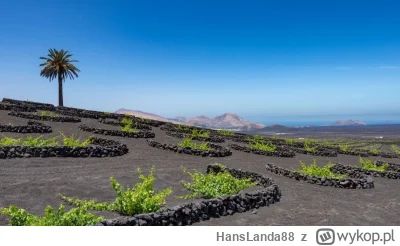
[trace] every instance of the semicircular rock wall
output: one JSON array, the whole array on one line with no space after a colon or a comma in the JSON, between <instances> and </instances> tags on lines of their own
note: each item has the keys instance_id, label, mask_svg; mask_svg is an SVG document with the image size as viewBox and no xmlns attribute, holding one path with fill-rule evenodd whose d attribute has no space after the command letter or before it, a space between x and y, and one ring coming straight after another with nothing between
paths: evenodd
<instances>
[{"instance_id":1,"label":"semicircular rock wall","mask_svg":"<svg viewBox=\"0 0 400 246\"><path fill-rule=\"evenodd\" d=\"M237 169L226 168L224 169L238 179L249 178L261 188L257 191L249 192L244 191L234 195L228 196L223 196L212 199L205 199L194 202L187 203L170 208L164 208L156 212L131 216L123 216L113 219L103 221L97 224L97 226L181 226L190 225L199 222L208 220L212 218L218 218L244 212L273 204L279 202L282 196L281 190L273 180L256 173L244 171ZM210 165L206 167L208 174L211 170L215 173L223 171L218 165Z\"/></svg>"}]
</instances>

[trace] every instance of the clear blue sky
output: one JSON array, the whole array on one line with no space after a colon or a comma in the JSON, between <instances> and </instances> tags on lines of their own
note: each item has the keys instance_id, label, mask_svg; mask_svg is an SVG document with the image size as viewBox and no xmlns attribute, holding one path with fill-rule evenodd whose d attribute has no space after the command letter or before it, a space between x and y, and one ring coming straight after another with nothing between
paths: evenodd
<instances>
[{"instance_id":1,"label":"clear blue sky","mask_svg":"<svg viewBox=\"0 0 400 246\"><path fill-rule=\"evenodd\" d=\"M172 1L92 1L82 0L56 1L6 0L1 3L0 19L0 97L5 97L58 104L57 84L40 77L39 57L47 55L48 48L67 49L80 61L77 65L82 71L77 79L64 83L64 105L69 106L115 112L119 108L136 109L169 117L206 115L212 117L228 112L234 112L246 118L263 121L267 119L294 120L302 118L318 120L324 118L340 119L344 117L355 119L400 119L400 1L366 1L336 0L300 1L269 0L259 1Z\"/></svg>"}]
</instances>

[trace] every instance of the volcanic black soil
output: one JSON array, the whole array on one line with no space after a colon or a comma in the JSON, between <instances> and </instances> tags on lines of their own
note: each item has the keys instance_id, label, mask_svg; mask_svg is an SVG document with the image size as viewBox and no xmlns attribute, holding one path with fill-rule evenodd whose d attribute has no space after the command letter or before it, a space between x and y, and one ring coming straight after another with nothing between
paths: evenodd
<instances>
[{"instance_id":1,"label":"volcanic black soil","mask_svg":"<svg viewBox=\"0 0 400 246\"><path fill-rule=\"evenodd\" d=\"M195 224L196 225L325 225L400 225L400 181L381 178L374 178L376 188L364 190L351 190L327 187L304 183L273 174L265 170L265 163L272 163L288 169L297 168L300 160L310 164L314 158L321 165L327 164L329 160L347 165L358 165L358 157L345 155L329 158L298 154L293 158L270 157L233 150L232 156L220 158L193 156L149 147L145 139L138 139L97 135L99 137L120 141L128 146L129 153L119 157L95 158L32 158L0 159L0 207L15 205L35 214L42 214L46 205L57 207L63 202L57 197L58 193L82 199L111 202L116 198L108 178L114 177L123 185L133 186L139 179L135 172L140 167L146 174L154 164L156 171L155 189L171 187L174 193L167 199L167 207L186 202L176 197L187 193L180 181L188 178L181 170L181 166L205 172L206 165L218 162L228 167L257 172L274 179L282 191L282 200L276 204L258 209L257 213L247 212ZM59 135L59 130L66 135L74 134L84 139L94 134L77 130L80 124L110 129L120 129L117 127L98 123L97 120L82 118L82 123L67 123L45 122L53 127L53 133L44 135L49 137ZM0 124L26 125L28 120L7 115L8 111L0 111ZM179 139L168 137L158 127L153 127L156 142L177 144ZM26 137L24 134L4 132L3 136ZM107 212L99 213L107 218L115 218L117 214ZM0 215L0 225L8 225L6 217ZM386 159L391 162L400 163L400 159ZM226 146L232 142L228 141L220 145ZM29 134L36 137L41 134Z\"/></svg>"}]
</instances>

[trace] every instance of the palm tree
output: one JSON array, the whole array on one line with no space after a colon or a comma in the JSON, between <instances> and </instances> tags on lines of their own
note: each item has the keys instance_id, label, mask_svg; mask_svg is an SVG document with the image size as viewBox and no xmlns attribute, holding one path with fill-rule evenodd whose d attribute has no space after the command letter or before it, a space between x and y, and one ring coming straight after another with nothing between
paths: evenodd
<instances>
[{"instance_id":1,"label":"palm tree","mask_svg":"<svg viewBox=\"0 0 400 246\"><path fill-rule=\"evenodd\" d=\"M41 76L47 78L51 81L57 77L58 79L59 102L59 106L63 106L63 88L62 82L68 77L73 80L75 75L77 78L78 76L77 72L81 71L72 64L72 62L79 62L76 60L69 60L72 54L68 54L68 51L64 51L63 49L59 51L55 49L49 49L48 52L49 52L48 57L39 57L47 61L39 66L44 66L40 73Z\"/></svg>"}]
</instances>

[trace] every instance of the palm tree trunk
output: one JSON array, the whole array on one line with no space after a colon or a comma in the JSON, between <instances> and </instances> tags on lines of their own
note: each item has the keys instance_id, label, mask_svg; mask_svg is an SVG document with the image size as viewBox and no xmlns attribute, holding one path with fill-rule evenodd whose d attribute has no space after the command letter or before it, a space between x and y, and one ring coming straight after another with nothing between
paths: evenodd
<instances>
[{"instance_id":1,"label":"palm tree trunk","mask_svg":"<svg viewBox=\"0 0 400 246\"><path fill-rule=\"evenodd\" d=\"M58 75L58 86L59 106L63 106L63 94L62 81L62 77L60 73Z\"/></svg>"}]
</instances>

